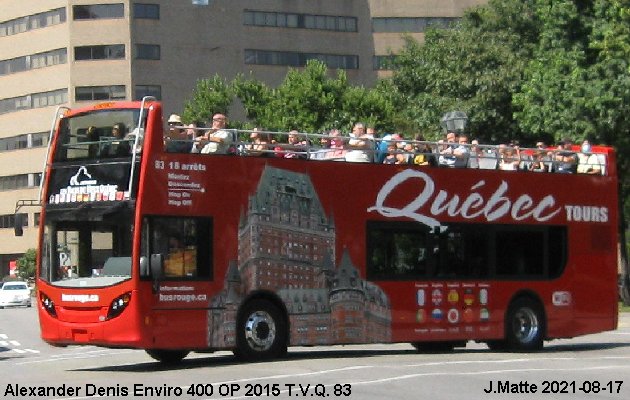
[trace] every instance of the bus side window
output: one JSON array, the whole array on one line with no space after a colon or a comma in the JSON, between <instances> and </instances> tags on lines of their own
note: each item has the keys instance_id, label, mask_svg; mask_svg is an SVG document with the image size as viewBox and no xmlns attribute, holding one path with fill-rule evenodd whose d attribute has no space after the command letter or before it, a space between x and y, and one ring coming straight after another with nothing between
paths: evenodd
<instances>
[{"instance_id":1,"label":"bus side window","mask_svg":"<svg viewBox=\"0 0 630 400\"><path fill-rule=\"evenodd\" d=\"M204 279L212 277L212 220L208 218L151 217L147 217L145 221L143 231L143 248L142 255L150 260L152 255L162 254L163 259L163 276L167 279Z\"/></svg>"}]
</instances>

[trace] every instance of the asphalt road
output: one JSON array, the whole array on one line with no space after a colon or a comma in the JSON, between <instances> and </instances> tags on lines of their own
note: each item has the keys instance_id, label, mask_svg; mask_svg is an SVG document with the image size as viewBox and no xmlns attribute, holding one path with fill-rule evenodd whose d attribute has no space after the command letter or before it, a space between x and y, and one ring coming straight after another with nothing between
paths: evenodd
<instances>
[{"instance_id":1,"label":"asphalt road","mask_svg":"<svg viewBox=\"0 0 630 400\"><path fill-rule=\"evenodd\" d=\"M0 398L75 399L111 398L188 399L302 398L397 399L630 399L630 313L622 314L619 330L572 339L548 342L542 352L530 354L516 354L492 352L483 344L470 343L465 349L446 354L419 354L408 344L291 348L286 359L263 363L238 363L230 353L192 354L177 368L167 368L149 358L143 351L123 349L104 349L91 346L58 348L50 347L39 339L36 309L0 309Z\"/></svg>"}]
</instances>

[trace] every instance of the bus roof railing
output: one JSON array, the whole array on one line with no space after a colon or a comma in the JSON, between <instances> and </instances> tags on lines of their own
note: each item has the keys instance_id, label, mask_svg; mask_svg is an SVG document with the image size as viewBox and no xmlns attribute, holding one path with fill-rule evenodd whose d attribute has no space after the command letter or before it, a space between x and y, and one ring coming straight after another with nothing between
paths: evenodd
<instances>
[{"instance_id":1,"label":"bus roof railing","mask_svg":"<svg viewBox=\"0 0 630 400\"><path fill-rule=\"evenodd\" d=\"M136 160L138 156L139 143L142 143L143 139L143 122L147 123L146 122L145 113L145 103L152 101L158 101L154 96L146 96L142 98L142 100L138 119L137 128L137 132L134 136L132 151L132 159L130 175L129 179L128 188L131 197L133 192L133 187L134 176L136 165Z\"/></svg>"},{"instance_id":2,"label":"bus roof railing","mask_svg":"<svg viewBox=\"0 0 630 400\"><path fill-rule=\"evenodd\" d=\"M355 138L348 136L299 132L285 132L233 129L222 129L233 133L230 154L245 156L263 156L283 158L296 158L316 160L358 162L349 157L351 152L364 152L368 156L363 162L382 163L388 152L387 147L391 145L396 147L389 150L402 159L406 158L408 162L397 162L397 164L414 164L413 156L423 154L434 158L435 165L440 166L518 171L581 173L587 174L608 175L609 158L606 152L595 151L585 153L578 150L567 150L548 147L542 148L530 148L506 145L460 143L440 141L422 141L403 139L393 139L388 136L383 138ZM464 155L465 161L450 164L442 162L442 158L454 156L440 150L455 149L459 147L465 149ZM212 128L196 128L183 125L175 127L181 129L194 129L198 137L208 133ZM248 139L253 133L266 139L258 143ZM352 146L351 141L368 142L365 147ZM297 142L289 143L288 138L292 135L297 136ZM192 144L194 140L185 139ZM336 144L330 146L331 141Z\"/></svg>"},{"instance_id":3,"label":"bus roof railing","mask_svg":"<svg viewBox=\"0 0 630 400\"><path fill-rule=\"evenodd\" d=\"M63 115L62 110L68 111L71 109L66 106L58 106L56 110L52 121L50 130L49 135L46 156L43 162L42 175L40 180L39 189L38 200L42 201L43 186L46 178L46 173L52 146L54 133L57 126L58 121Z\"/></svg>"}]
</instances>

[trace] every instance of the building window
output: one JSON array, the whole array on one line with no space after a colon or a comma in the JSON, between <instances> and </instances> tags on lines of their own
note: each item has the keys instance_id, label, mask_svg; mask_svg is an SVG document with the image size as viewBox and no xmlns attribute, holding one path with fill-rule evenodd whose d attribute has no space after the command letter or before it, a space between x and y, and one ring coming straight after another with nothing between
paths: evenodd
<instances>
[{"instance_id":1,"label":"building window","mask_svg":"<svg viewBox=\"0 0 630 400\"><path fill-rule=\"evenodd\" d=\"M14 228L16 214L6 214L4 215L0 215L0 228ZM28 214L24 213L21 213L17 214L21 219L23 227L27 227L28 225Z\"/></svg>"},{"instance_id":2,"label":"building window","mask_svg":"<svg viewBox=\"0 0 630 400\"><path fill-rule=\"evenodd\" d=\"M19 149L23 149L28 147L28 137L25 133L24 135L20 135L8 138L4 138L0 139L0 151L6 151Z\"/></svg>"},{"instance_id":3,"label":"building window","mask_svg":"<svg viewBox=\"0 0 630 400\"><path fill-rule=\"evenodd\" d=\"M160 60L161 55L160 52L160 45L144 44L135 44L135 59L154 60Z\"/></svg>"},{"instance_id":4,"label":"building window","mask_svg":"<svg viewBox=\"0 0 630 400\"><path fill-rule=\"evenodd\" d=\"M68 99L67 89L53 90L55 91L37 93L6 99L0 99L0 114L22 110L43 107L51 105L57 105L67 103Z\"/></svg>"},{"instance_id":5,"label":"building window","mask_svg":"<svg viewBox=\"0 0 630 400\"><path fill-rule=\"evenodd\" d=\"M64 7L56 9L15 19L0 23L0 37L22 33L27 31L46 27L59 24L66 22L66 11Z\"/></svg>"},{"instance_id":6,"label":"building window","mask_svg":"<svg viewBox=\"0 0 630 400\"><path fill-rule=\"evenodd\" d=\"M38 108L65 103L67 102L67 90L63 90L50 92L36 93L32 95L32 108Z\"/></svg>"},{"instance_id":7,"label":"building window","mask_svg":"<svg viewBox=\"0 0 630 400\"><path fill-rule=\"evenodd\" d=\"M378 55L373 57L373 70L393 70L395 61L397 56L395 55Z\"/></svg>"},{"instance_id":8,"label":"building window","mask_svg":"<svg viewBox=\"0 0 630 400\"><path fill-rule=\"evenodd\" d=\"M121 2L117 4L104 4L82 5L77 5L73 6L73 20L99 19L115 19L124 17L124 6Z\"/></svg>"},{"instance_id":9,"label":"building window","mask_svg":"<svg viewBox=\"0 0 630 400\"><path fill-rule=\"evenodd\" d=\"M64 48L42 53L36 54L30 57L30 69L35 69L40 68L67 63L67 49Z\"/></svg>"},{"instance_id":10,"label":"building window","mask_svg":"<svg viewBox=\"0 0 630 400\"><path fill-rule=\"evenodd\" d=\"M111 86L93 86L75 87L75 101L108 100L126 99L126 87L123 85L113 85Z\"/></svg>"},{"instance_id":11,"label":"building window","mask_svg":"<svg viewBox=\"0 0 630 400\"><path fill-rule=\"evenodd\" d=\"M137 19L153 19L160 20L160 9L158 4L154 4L134 3L133 6L133 17Z\"/></svg>"},{"instance_id":12,"label":"building window","mask_svg":"<svg viewBox=\"0 0 630 400\"><path fill-rule=\"evenodd\" d=\"M158 100L161 100L161 86L157 85L136 85L134 89L134 100L142 100L142 98L146 96L150 96L154 97Z\"/></svg>"},{"instance_id":13,"label":"building window","mask_svg":"<svg viewBox=\"0 0 630 400\"><path fill-rule=\"evenodd\" d=\"M330 54L308 53L273 51L261 50L245 49L245 64L268 65L276 65L300 67L306 65L307 61L315 59L322 61L330 68L343 69L359 69L359 60L357 55L342 55Z\"/></svg>"},{"instance_id":14,"label":"building window","mask_svg":"<svg viewBox=\"0 0 630 400\"><path fill-rule=\"evenodd\" d=\"M344 32L357 32L357 18L344 16L317 15L290 13L261 11L245 10L243 14L243 25L270 27L295 28L308 29L326 30Z\"/></svg>"},{"instance_id":15,"label":"building window","mask_svg":"<svg viewBox=\"0 0 630 400\"><path fill-rule=\"evenodd\" d=\"M44 147L48 145L49 139L49 133L47 132L39 132L41 133L37 133L29 134L31 138L31 143L30 147Z\"/></svg>"},{"instance_id":16,"label":"building window","mask_svg":"<svg viewBox=\"0 0 630 400\"><path fill-rule=\"evenodd\" d=\"M0 191L11 190L33 187L38 187L41 179L41 174L37 173L32 173L30 174L22 174L7 176L0 176Z\"/></svg>"},{"instance_id":17,"label":"building window","mask_svg":"<svg viewBox=\"0 0 630 400\"><path fill-rule=\"evenodd\" d=\"M5 151L9 151L21 149L38 147L47 146L49 134L45 132L41 132L39 133L34 133L19 135L11 137L4 138L0 138L0 152Z\"/></svg>"},{"instance_id":18,"label":"building window","mask_svg":"<svg viewBox=\"0 0 630 400\"><path fill-rule=\"evenodd\" d=\"M461 18L455 17L405 17L401 18L395 17L385 17L381 18L372 18L372 28L373 32L384 33L402 33L406 32L419 33L424 32L429 28L448 28L455 24Z\"/></svg>"},{"instance_id":19,"label":"building window","mask_svg":"<svg viewBox=\"0 0 630 400\"><path fill-rule=\"evenodd\" d=\"M36 54L19 57L7 60L0 60L0 75L7 75L33 69L41 68L54 65L63 64L67 63L67 50L64 48Z\"/></svg>"},{"instance_id":20,"label":"building window","mask_svg":"<svg viewBox=\"0 0 630 400\"><path fill-rule=\"evenodd\" d=\"M75 60L93 60L116 59L125 59L125 46L122 44L115 44L113 45L105 45L83 46L74 47L75 55Z\"/></svg>"}]
</instances>

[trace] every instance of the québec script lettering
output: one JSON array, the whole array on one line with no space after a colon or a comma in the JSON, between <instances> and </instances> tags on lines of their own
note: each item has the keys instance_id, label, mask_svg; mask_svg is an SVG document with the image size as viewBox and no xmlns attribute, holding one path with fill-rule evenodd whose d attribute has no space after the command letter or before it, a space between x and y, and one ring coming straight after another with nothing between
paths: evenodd
<instances>
[{"instance_id":1,"label":"qu\u00e9bec script lettering","mask_svg":"<svg viewBox=\"0 0 630 400\"><path fill-rule=\"evenodd\" d=\"M529 194L523 194L514 199L510 198L508 184L503 180L488 199L479 190L487 184L482 179L470 187L470 191L465 197L442 190L436 193L435 183L430 176L420 171L408 169L397 174L385 183L377 195L375 205L367 209L368 212L376 212L388 218L406 217L434 228L439 227L440 223L436 217L445 214L451 217L458 216L468 220L482 216L489 222L493 221L508 215L515 221L520 221L531 218L539 222L544 222L552 218L562 211L562 207L558 206L552 195L547 195L537 202ZM410 184L417 185L421 190L420 194L408 204L398 208L386 205L388 197L401 188L403 184ZM430 204L428 215L420 212L428 204Z\"/></svg>"}]
</instances>

